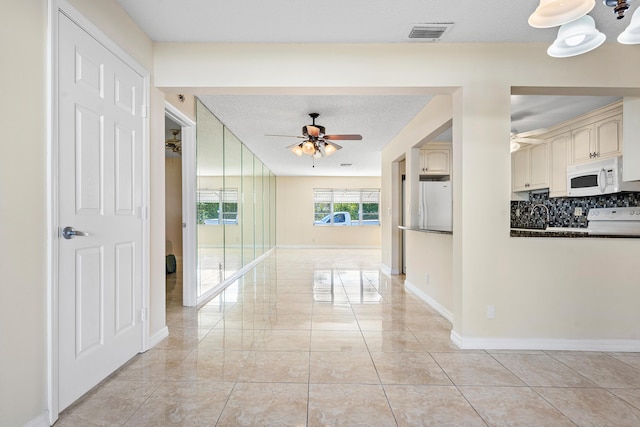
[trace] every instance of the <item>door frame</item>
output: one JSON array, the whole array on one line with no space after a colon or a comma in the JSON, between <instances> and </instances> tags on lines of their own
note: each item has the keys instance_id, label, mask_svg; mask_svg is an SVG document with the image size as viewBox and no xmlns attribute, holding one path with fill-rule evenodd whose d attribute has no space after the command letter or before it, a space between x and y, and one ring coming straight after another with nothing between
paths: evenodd
<instances>
[{"instance_id":1,"label":"door frame","mask_svg":"<svg viewBox=\"0 0 640 427\"><path fill-rule=\"evenodd\" d=\"M149 138L150 130L150 73L96 26L65 0L48 0L47 88L47 216L47 401L47 409L50 425L58 419L59 411L58 388L59 383L58 370L59 365L58 354L59 331L58 318L58 264L59 260L58 245L59 236L58 225L59 170L58 165L59 142L58 137L58 89L57 85L58 73L58 17L60 12L65 15L143 78L143 118L142 181L142 226L143 230L142 245L142 300L143 322L140 352L146 351L149 346L150 336L148 314L149 309L150 279L150 224L149 220L150 190Z\"/></svg>"},{"instance_id":2,"label":"door frame","mask_svg":"<svg viewBox=\"0 0 640 427\"><path fill-rule=\"evenodd\" d=\"M165 117L168 117L181 127L181 141L182 151L181 155L182 177L182 219L183 223L182 236L183 246L182 252L183 298L183 306L197 306L196 273L197 264L196 251L197 240L196 203L196 123L171 103L165 100Z\"/></svg>"}]
</instances>

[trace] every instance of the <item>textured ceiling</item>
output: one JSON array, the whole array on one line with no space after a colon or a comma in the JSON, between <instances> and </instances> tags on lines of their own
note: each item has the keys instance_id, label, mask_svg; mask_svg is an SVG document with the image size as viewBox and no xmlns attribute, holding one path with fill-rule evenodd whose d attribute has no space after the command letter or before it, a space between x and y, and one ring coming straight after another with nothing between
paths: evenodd
<instances>
[{"instance_id":1,"label":"textured ceiling","mask_svg":"<svg viewBox=\"0 0 640 427\"><path fill-rule=\"evenodd\" d=\"M430 100L431 96L336 96L320 95L312 96L292 95L270 96L248 96L207 95L199 97L206 106L277 175L287 175L380 176L381 149L389 143ZM301 140L302 127L313 122L308 114L313 112L321 114L315 123L326 127L326 134L359 134L363 136L362 141L337 141L344 148L329 157L313 160L308 156L298 157L285 148ZM290 135L291 137L265 136L269 135ZM339 166L350 162L351 167Z\"/></svg>"},{"instance_id":2,"label":"textured ceiling","mask_svg":"<svg viewBox=\"0 0 640 427\"><path fill-rule=\"evenodd\" d=\"M305 0L235 1L205 0L117 0L130 16L155 42L304 43L420 43L425 41L408 39L408 35L413 25L428 23L453 23L452 27L438 43L513 42L533 42L552 43L558 29L533 29L526 22L539 3L539 0L460 0L456 1L416 0L354 0L346 1L328 0L321 2ZM428 102L430 96L388 96L202 96L205 103L232 131L278 175L380 175L380 151L415 115ZM613 101L610 97L588 98L514 96L512 128L519 132L550 126ZM314 169L310 157L298 158L284 148L296 142L295 138L264 137L265 134L299 135L302 126L310 123L309 112L321 113L318 123L324 125L329 133L361 133L364 141L344 141L342 150L328 158L319 159ZM614 42L618 34L628 25L631 14L637 6L633 3L626 20L616 20L611 8L598 1L590 14L596 21L598 29L606 34L608 42ZM340 167L339 163L354 163L350 168ZM445 133L441 139L450 139L450 134Z\"/></svg>"},{"instance_id":3,"label":"textured ceiling","mask_svg":"<svg viewBox=\"0 0 640 427\"><path fill-rule=\"evenodd\" d=\"M441 41L445 43L477 42L552 42L558 29L533 29L527 23L527 19L539 4L539 0L459 0L455 1L433 0L326 0L321 2L306 0L272 0L266 1L228 0L117 0L153 40L165 42L254 42L277 43L382 43L409 42L408 34L413 25L424 23L454 23L453 27ZM613 41L628 24L629 19L617 21L611 9L598 0L594 9L590 14L596 21L598 28L607 35L608 41ZM637 6L632 3L631 14Z\"/></svg>"}]
</instances>

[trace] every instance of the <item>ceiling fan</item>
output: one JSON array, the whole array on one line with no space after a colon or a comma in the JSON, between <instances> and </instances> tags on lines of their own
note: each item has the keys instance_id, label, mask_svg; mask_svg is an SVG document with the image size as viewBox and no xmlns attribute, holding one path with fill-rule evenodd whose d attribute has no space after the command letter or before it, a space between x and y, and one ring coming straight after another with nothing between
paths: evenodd
<instances>
[{"instance_id":1,"label":"ceiling fan","mask_svg":"<svg viewBox=\"0 0 640 427\"><path fill-rule=\"evenodd\" d=\"M533 130L529 131L520 133L513 131L511 132L510 141L510 149L511 153L515 152L520 148L522 144L540 144L546 141L542 139L531 138L548 132L548 129L544 128L540 128Z\"/></svg>"},{"instance_id":2,"label":"ceiling fan","mask_svg":"<svg viewBox=\"0 0 640 427\"><path fill-rule=\"evenodd\" d=\"M333 142L337 140L362 140L362 136L358 134L337 134L329 135L325 134L325 127L320 125L315 125L315 119L319 117L319 113L310 113L309 115L312 119L312 124L303 126L302 129L302 136L282 135L265 135L267 136L290 137L304 139L304 141L292 145L286 148L299 156L306 154L314 158L319 158L331 155L343 147Z\"/></svg>"},{"instance_id":3,"label":"ceiling fan","mask_svg":"<svg viewBox=\"0 0 640 427\"><path fill-rule=\"evenodd\" d=\"M181 131L181 129L169 129L173 136L165 141L165 145L166 149L169 149L177 153L181 153L181 139L178 139L177 136Z\"/></svg>"}]
</instances>

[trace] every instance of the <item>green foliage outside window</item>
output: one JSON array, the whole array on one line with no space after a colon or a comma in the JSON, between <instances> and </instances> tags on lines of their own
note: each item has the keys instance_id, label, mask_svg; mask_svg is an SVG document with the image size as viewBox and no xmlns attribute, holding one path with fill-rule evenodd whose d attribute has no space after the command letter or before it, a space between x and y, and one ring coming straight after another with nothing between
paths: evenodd
<instances>
[{"instance_id":1,"label":"green foliage outside window","mask_svg":"<svg viewBox=\"0 0 640 427\"><path fill-rule=\"evenodd\" d=\"M221 224L238 224L238 189L222 189L218 190L198 190L197 213L197 223L210 225ZM232 200L234 201L221 201L221 199Z\"/></svg>"},{"instance_id":2,"label":"green foliage outside window","mask_svg":"<svg viewBox=\"0 0 640 427\"><path fill-rule=\"evenodd\" d=\"M219 203L207 202L199 202L197 205L197 224L204 224L205 219L219 219L218 215L219 207L218 209Z\"/></svg>"},{"instance_id":3,"label":"green foliage outside window","mask_svg":"<svg viewBox=\"0 0 640 427\"><path fill-rule=\"evenodd\" d=\"M357 203L334 203L334 212L349 212L353 220L357 220L359 217L359 204Z\"/></svg>"}]
</instances>

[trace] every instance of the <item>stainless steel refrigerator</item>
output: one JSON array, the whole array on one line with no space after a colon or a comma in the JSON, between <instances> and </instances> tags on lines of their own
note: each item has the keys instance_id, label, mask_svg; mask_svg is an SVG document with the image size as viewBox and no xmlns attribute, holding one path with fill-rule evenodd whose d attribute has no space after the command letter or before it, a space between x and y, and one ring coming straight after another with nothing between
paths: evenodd
<instances>
[{"instance_id":1,"label":"stainless steel refrigerator","mask_svg":"<svg viewBox=\"0 0 640 427\"><path fill-rule=\"evenodd\" d=\"M419 187L419 227L422 229L429 229L441 231L452 231L452 185L451 181L421 181Z\"/></svg>"}]
</instances>

